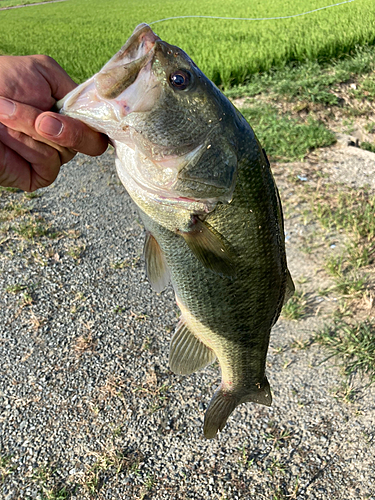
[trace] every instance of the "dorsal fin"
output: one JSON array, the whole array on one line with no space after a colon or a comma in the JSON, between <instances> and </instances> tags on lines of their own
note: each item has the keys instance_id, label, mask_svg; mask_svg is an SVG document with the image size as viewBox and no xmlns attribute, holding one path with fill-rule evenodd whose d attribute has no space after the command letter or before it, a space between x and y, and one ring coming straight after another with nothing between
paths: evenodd
<instances>
[{"instance_id":1,"label":"dorsal fin","mask_svg":"<svg viewBox=\"0 0 375 500\"><path fill-rule=\"evenodd\" d=\"M175 373L180 374L188 374L193 373L201 369L215 361L216 357L213 351L200 341L189 329L183 317L182 316L171 341L170 347L169 360L170 369Z\"/></svg>"},{"instance_id":2,"label":"dorsal fin","mask_svg":"<svg viewBox=\"0 0 375 500\"><path fill-rule=\"evenodd\" d=\"M183 231L179 232L183 237L191 250L198 259L206 268L210 269L216 273L229 277L235 277L235 268L234 263L229 251L226 247L221 236L215 233L211 227L206 223L195 217L191 230L187 232Z\"/></svg>"},{"instance_id":3,"label":"dorsal fin","mask_svg":"<svg viewBox=\"0 0 375 500\"><path fill-rule=\"evenodd\" d=\"M157 241L151 233L147 231L144 247L144 256L146 267L146 273L149 280L154 291L161 292L169 284L170 276L165 257Z\"/></svg>"}]
</instances>

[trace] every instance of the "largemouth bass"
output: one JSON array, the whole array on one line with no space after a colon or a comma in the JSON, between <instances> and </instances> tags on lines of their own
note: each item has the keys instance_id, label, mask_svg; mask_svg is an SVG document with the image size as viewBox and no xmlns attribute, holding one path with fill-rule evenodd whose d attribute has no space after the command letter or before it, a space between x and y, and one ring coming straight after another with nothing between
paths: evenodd
<instances>
[{"instance_id":1,"label":"largemouth bass","mask_svg":"<svg viewBox=\"0 0 375 500\"><path fill-rule=\"evenodd\" d=\"M83 121L93 128L108 135L116 148L116 164L119 177L139 209L147 231L144 252L147 274L154 289L161 292L171 280L182 315L171 341L169 361L171 370L180 374L189 374L201 369L217 359L221 369L222 380L205 414L204 435L212 439L224 426L229 416L238 405L249 401L270 406L272 398L269 384L265 374L265 364L271 328L277 320L284 302L293 294L294 286L287 268L281 203L267 158L250 126L236 108L200 70L184 51L163 41L145 24L140 24L125 45L97 74L68 94L60 104L63 113Z\"/></svg>"}]
</instances>

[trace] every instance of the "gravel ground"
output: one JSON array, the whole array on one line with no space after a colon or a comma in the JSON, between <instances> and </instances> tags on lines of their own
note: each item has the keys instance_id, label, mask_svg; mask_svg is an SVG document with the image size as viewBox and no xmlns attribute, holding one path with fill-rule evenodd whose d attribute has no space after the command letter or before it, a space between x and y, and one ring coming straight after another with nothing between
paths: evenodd
<instances>
[{"instance_id":1,"label":"gravel ground","mask_svg":"<svg viewBox=\"0 0 375 500\"><path fill-rule=\"evenodd\" d=\"M375 499L375 390L364 378L354 380L355 400L349 403L342 393L344 379L339 366L317 345L299 348L325 320L316 292L320 264L314 257L301 254L294 242L295 222L287 220L289 265L293 276L309 275L316 278L311 293L314 300L306 318L297 322L279 320L272 332L267 371L274 398L272 409L249 403L238 408L217 440L206 441L201 434L204 411L220 378L217 364L189 377L172 375L167 364L170 337L179 315L171 287L161 294L153 293L145 277L142 255L144 232L135 209L115 173L111 150L98 160L79 156L64 168L54 185L39 192L40 196L28 199L21 193L1 192L0 205L10 213L0 236L0 289L3 304L0 321L0 499L189 499L346 500ZM356 161L336 148L331 164L328 152L323 152L322 167L333 173ZM31 240L25 237L25 228L13 214L17 210L32 210L22 217L48 232ZM366 156L366 171L375 179L374 155ZM323 305L329 315L329 303Z\"/></svg>"}]
</instances>

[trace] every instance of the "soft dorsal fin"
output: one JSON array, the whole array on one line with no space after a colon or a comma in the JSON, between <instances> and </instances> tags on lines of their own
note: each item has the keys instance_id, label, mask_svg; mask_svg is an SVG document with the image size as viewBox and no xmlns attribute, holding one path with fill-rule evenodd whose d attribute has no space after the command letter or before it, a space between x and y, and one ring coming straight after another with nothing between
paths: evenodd
<instances>
[{"instance_id":1,"label":"soft dorsal fin","mask_svg":"<svg viewBox=\"0 0 375 500\"><path fill-rule=\"evenodd\" d=\"M144 247L144 255L146 267L146 273L149 280L154 291L161 292L169 284L170 276L165 257L157 241L151 233L147 231Z\"/></svg>"},{"instance_id":2,"label":"soft dorsal fin","mask_svg":"<svg viewBox=\"0 0 375 500\"><path fill-rule=\"evenodd\" d=\"M286 289L284 299L284 304L292 297L295 291L295 286L293 282L292 278L288 269L287 268L286 283Z\"/></svg>"},{"instance_id":3,"label":"soft dorsal fin","mask_svg":"<svg viewBox=\"0 0 375 500\"><path fill-rule=\"evenodd\" d=\"M220 235L214 233L213 229L206 223L195 217L194 224L189 232L182 231L179 232L183 237L191 250L198 259L206 268L210 269L216 273L231 277L235 277L235 269L233 260Z\"/></svg>"},{"instance_id":4,"label":"soft dorsal fin","mask_svg":"<svg viewBox=\"0 0 375 500\"><path fill-rule=\"evenodd\" d=\"M184 318L182 316L170 343L169 364L171 369L174 373L188 375L201 369L215 361L216 357L213 351L204 344L196 337L191 332L185 322Z\"/></svg>"}]
</instances>

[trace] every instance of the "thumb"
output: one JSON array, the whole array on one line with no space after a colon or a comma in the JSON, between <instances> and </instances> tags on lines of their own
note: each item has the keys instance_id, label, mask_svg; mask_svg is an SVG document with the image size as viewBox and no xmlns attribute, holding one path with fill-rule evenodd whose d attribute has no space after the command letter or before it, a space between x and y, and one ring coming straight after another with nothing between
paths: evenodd
<instances>
[{"instance_id":1,"label":"thumb","mask_svg":"<svg viewBox=\"0 0 375 500\"><path fill-rule=\"evenodd\" d=\"M46 112L39 115L35 122L35 127L38 134L55 143L66 148L92 156L97 156L102 154L106 150L108 143L108 138L103 134L97 132L78 120L51 112Z\"/></svg>"}]
</instances>

